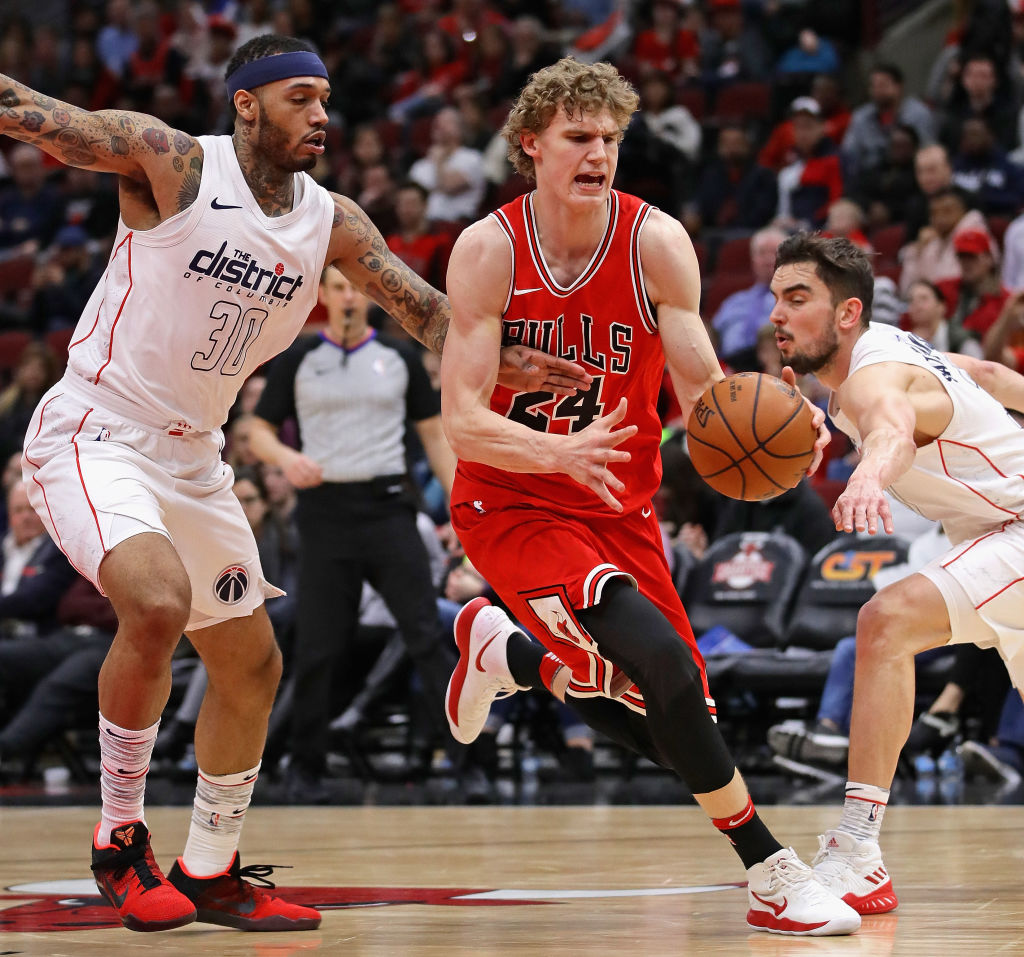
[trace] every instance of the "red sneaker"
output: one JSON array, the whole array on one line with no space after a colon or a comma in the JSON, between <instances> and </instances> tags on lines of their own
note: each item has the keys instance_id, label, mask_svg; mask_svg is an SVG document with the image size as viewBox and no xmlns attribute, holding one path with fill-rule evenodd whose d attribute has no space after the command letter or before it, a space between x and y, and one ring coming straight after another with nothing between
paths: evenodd
<instances>
[{"instance_id":1,"label":"red sneaker","mask_svg":"<svg viewBox=\"0 0 1024 957\"><path fill-rule=\"evenodd\" d=\"M99 846L99 823L94 832L91 867L99 891L117 911L123 925L131 930L145 932L166 930L188 924L196 919L197 911L191 901L172 886L156 864L150 844L150 834L144 822L137 821L113 828L108 844Z\"/></svg>"},{"instance_id":2,"label":"red sneaker","mask_svg":"<svg viewBox=\"0 0 1024 957\"><path fill-rule=\"evenodd\" d=\"M290 903L269 894L247 881L255 880L272 889L276 885L266 878L273 870L274 865L251 865L241 869L237 850L226 871L221 874L208 877L194 877L186 872L179 856L168 875L168 880L197 907L198 921L211 923L248 931L314 930L320 926L321 916L318 910Z\"/></svg>"}]
</instances>

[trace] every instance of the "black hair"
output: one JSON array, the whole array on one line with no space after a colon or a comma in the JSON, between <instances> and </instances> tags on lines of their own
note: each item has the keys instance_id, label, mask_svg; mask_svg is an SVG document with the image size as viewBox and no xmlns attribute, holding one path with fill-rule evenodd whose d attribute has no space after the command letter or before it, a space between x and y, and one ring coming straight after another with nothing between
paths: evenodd
<instances>
[{"instance_id":1,"label":"black hair","mask_svg":"<svg viewBox=\"0 0 1024 957\"><path fill-rule=\"evenodd\" d=\"M425 202L429 197L429 191L420 183L414 180L408 178L403 180L396 186L396 192L411 189L418 191Z\"/></svg>"},{"instance_id":2,"label":"black hair","mask_svg":"<svg viewBox=\"0 0 1024 957\"><path fill-rule=\"evenodd\" d=\"M890 77L893 81L901 86L904 86L904 75L902 69L894 63L888 62L883 62L877 64L871 68L870 73L883 73Z\"/></svg>"},{"instance_id":3,"label":"black hair","mask_svg":"<svg viewBox=\"0 0 1024 957\"><path fill-rule=\"evenodd\" d=\"M965 210L970 210L972 201L969 193L961 187L951 184L939 188L928 197L929 202L942 198L953 197L959 200L962 204Z\"/></svg>"},{"instance_id":4,"label":"black hair","mask_svg":"<svg viewBox=\"0 0 1024 957\"><path fill-rule=\"evenodd\" d=\"M862 302L861 322L865 327L870 322L874 287L873 269L868 254L845 237L824 237L820 233L800 232L785 239L778 248L776 259L776 269L785 265L808 262L814 264L816 274L830 291L833 306L846 299L855 298Z\"/></svg>"},{"instance_id":5,"label":"black hair","mask_svg":"<svg viewBox=\"0 0 1024 957\"><path fill-rule=\"evenodd\" d=\"M284 53L299 52L315 52L310 44L302 40L293 37L275 34L264 34L252 38L237 49L227 64L225 71L225 78L229 77L239 68L249 63L271 56Z\"/></svg>"}]
</instances>

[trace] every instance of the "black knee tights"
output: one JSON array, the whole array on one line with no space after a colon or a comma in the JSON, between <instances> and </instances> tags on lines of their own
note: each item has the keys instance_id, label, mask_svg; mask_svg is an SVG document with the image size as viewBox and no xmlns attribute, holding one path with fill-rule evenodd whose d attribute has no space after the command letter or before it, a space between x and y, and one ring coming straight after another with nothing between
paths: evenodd
<instances>
[{"instance_id":1,"label":"black knee tights","mask_svg":"<svg viewBox=\"0 0 1024 957\"><path fill-rule=\"evenodd\" d=\"M610 703L594 699L595 707L587 707L591 699L569 699L587 721L594 717L594 726L618 741L673 769L694 794L710 793L727 785L735 775L735 764L707 707L700 671L687 645L656 606L623 581L610 583L600 604L575 613L596 643L600 653L628 674L639 688L645 699L649 745L632 712L620 704L612 706L621 713L616 717ZM609 732L609 724L619 726Z\"/></svg>"}]
</instances>

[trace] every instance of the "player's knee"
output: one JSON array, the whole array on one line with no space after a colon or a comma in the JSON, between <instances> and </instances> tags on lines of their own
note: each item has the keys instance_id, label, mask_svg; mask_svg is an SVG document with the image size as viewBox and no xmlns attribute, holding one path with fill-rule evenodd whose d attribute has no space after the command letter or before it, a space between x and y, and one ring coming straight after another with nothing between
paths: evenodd
<instances>
[{"instance_id":1,"label":"player's knee","mask_svg":"<svg viewBox=\"0 0 1024 957\"><path fill-rule=\"evenodd\" d=\"M176 643L186 628L190 614L191 594L187 584L184 588L168 583L141 590L119 600L115 608L122 633L130 633L136 640L163 645Z\"/></svg>"},{"instance_id":2,"label":"player's knee","mask_svg":"<svg viewBox=\"0 0 1024 957\"><path fill-rule=\"evenodd\" d=\"M283 670L283 658L279 647L275 641L271 641L262 660L259 665L258 672L259 682L272 700L279 685Z\"/></svg>"},{"instance_id":3,"label":"player's knee","mask_svg":"<svg viewBox=\"0 0 1024 957\"><path fill-rule=\"evenodd\" d=\"M629 672L631 676L646 697L652 694L680 695L689 693L702 684L700 678L700 671L687 645L674 634L647 642L640 659L642 663L636 674Z\"/></svg>"},{"instance_id":4,"label":"player's knee","mask_svg":"<svg viewBox=\"0 0 1024 957\"><path fill-rule=\"evenodd\" d=\"M857 653L884 656L899 655L908 644L913 632L913 623L906 618L904 609L880 593L874 596L862 606L858 614L857 625Z\"/></svg>"}]
</instances>

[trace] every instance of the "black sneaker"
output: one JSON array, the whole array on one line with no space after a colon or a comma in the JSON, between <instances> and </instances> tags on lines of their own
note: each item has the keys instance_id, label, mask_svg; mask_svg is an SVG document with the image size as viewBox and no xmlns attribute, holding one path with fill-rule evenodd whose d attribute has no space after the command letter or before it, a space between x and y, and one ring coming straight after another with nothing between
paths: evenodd
<instances>
[{"instance_id":1,"label":"black sneaker","mask_svg":"<svg viewBox=\"0 0 1024 957\"><path fill-rule=\"evenodd\" d=\"M237 850L224 873L207 877L194 877L184 870L181 857L177 859L168 876L168 880L196 906L198 921L249 931L266 931L311 930L319 927L322 915L315 909L291 903L269 894L248 881L254 880L271 889L276 885L266 877L274 870L274 865L252 865L241 869Z\"/></svg>"}]
</instances>

